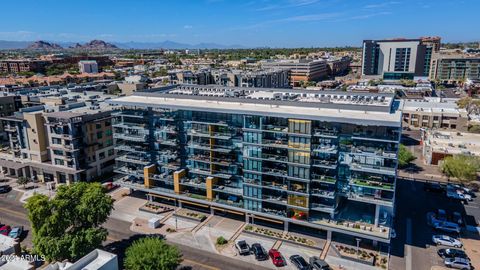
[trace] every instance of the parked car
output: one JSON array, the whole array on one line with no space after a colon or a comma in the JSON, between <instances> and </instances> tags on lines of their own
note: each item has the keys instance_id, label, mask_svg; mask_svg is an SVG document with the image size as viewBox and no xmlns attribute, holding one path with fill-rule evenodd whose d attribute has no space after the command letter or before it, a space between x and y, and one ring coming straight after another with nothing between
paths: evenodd
<instances>
[{"instance_id":1,"label":"parked car","mask_svg":"<svg viewBox=\"0 0 480 270\"><path fill-rule=\"evenodd\" d=\"M460 248L463 245L462 242L452 237L445 235L433 235L432 237L432 241L437 245L442 245Z\"/></svg>"},{"instance_id":2,"label":"parked car","mask_svg":"<svg viewBox=\"0 0 480 270\"><path fill-rule=\"evenodd\" d=\"M463 250L457 249L448 248L446 249L439 249L438 252L437 252L440 257L445 258L457 258L455 257L467 259L469 260L468 256Z\"/></svg>"},{"instance_id":3,"label":"parked car","mask_svg":"<svg viewBox=\"0 0 480 270\"><path fill-rule=\"evenodd\" d=\"M11 231L11 227L7 225L5 225L1 227L0 230L0 234L7 236L8 236L9 232Z\"/></svg>"},{"instance_id":4,"label":"parked car","mask_svg":"<svg viewBox=\"0 0 480 270\"><path fill-rule=\"evenodd\" d=\"M462 258L447 258L443 260L445 265L446 266L450 268L460 269L464 270L468 270L472 269L471 265L469 260Z\"/></svg>"},{"instance_id":5,"label":"parked car","mask_svg":"<svg viewBox=\"0 0 480 270\"><path fill-rule=\"evenodd\" d=\"M445 221L443 222L441 222L433 224L433 227L437 230L452 233L460 233L460 226L456 223Z\"/></svg>"},{"instance_id":6,"label":"parked car","mask_svg":"<svg viewBox=\"0 0 480 270\"><path fill-rule=\"evenodd\" d=\"M264 248L259 243L255 243L251 245L251 250L254 255L256 260L261 261L267 260L268 259L268 255Z\"/></svg>"},{"instance_id":7,"label":"parked car","mask_svg":"<svg viewBox=\"0 0 480 270\"><path fill-rule=\"evenodd\" d=\"M451 199L458 200L462 200L462 201L466 200L465 196L463 194L459 193L454 190L449 190L451 191L447 191L447 197Z\"/></svg>"},{"instance_id":8,"label":"parked car","mask_svg":"<svg viewBox=\"0 0 480 270\"><path fill-rule=\"evenodd\" d=\"M451 218L452 222L453 222L461 226L464 224L462 215L458 212L453 212Z\"/></svg>"},{"instance_id":9,"label":"parked car","mask_svg":"<svg viewBox=\"0 0 480 270\"><path fill-rule=\"evenodd\" d=\"M295 265L298 270L311 270L311 266L307 263L303 257L299 255L293 255L289 257L291 264Z\"/></svg>"},{"instance_id":10,"label":"parked car","mask_svg":"<svg viewBox=\"0 0 480 270\"><path fill-rule=\"evenodd\" d=\"M22 233L23 233L23 227L21 226L16 227L12 228L8 235L10 237L14 239L16 239L20 238Z\"/></svg>"},{"instance_id":11,"label":"parked car","mask_svg":"<svg viewBox=\"0 0 480 270\"><path fill-rule=\"evenodd\" d=\"M439 193L445 193L445 188L441 185L437 183L425 183L424 186L424 190L427 191Z\"/></svg>"},{"instance_id":12,"label":"parked car","mask_svg":"<svg viewBox=\"0 0 480 270\"><path fill-rule=\"evenodd\" d=\"M7 192L11 191L12 188L8 185L0 185L0 193L9 193Z\"/></svg>"},{"instance_id":13,"label":"parked car","mask_svg":"<svg viewBox=\"0 0 480 270\"><path fill-rule=\"evenodd\" d=\"M238 251L240 255L249 255L250 253L250 248L248 244L247 244L245 240L238 240L235 242L235 246Z\"/></svg>"},{"instance_id":14,"label":"parked car","mask_svg":"<svg viewBox=\"0 0 480 270\"><path fill-rule=\"evenodd\" d=\"M314 270L328 270L330 269L329 265L325 261L320 259L319 257L315 256L309 258L309 262L311 266Z\"/></svg>"},{"instance_id":15,"label":"parked car","mask_svg":"<svg viewBox=\"0 0 480 270\"><path fill-rule=\"evenodd\" d=\"M435 219L439 221L447 221L447 214L445 210L441 209L437 209L435 213Z\"/></svg>"},{"instance_id":16,"label":"parked car","mask_svg":"<svg viewBox=\"0 0 480 270\"><path fill-rule=\"evenodd\" d=\"M273 264L277 267L280 267L286 265L286 263L283 257L279 251L275 249L270 249L268 254L271 259Z\"/></svg>"}]
</instances>

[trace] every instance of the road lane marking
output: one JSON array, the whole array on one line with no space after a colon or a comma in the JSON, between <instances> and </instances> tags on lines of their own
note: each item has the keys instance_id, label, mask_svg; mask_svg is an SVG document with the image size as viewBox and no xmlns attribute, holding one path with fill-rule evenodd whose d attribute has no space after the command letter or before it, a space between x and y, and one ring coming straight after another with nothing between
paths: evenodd
<instances>
[{"instance_id":1,"label":"road lane marking","mask_svg":"<svg viewBox=\"0 0 480 270\"><path fill-rule=\"evenodd\" d=\"M406 223L406 248L405 252L406 262L406 270L411 270L412 268L412 246L411 248L412 242L412 222L411 218L407 218Z\"/></svg>"},{"instance_id":2,"label":"road lane marking","mask_svg":"<svg viewBox=\"0 0 480 270\"><path fill-rule=\"evenodd\" d=\"M222 270L219 268L215 267L201 263L191 260L187 259L183 259L184 262L191 264L197 265L202 267L205 268L212 270Z\"/></svg>"},{"instance_id":3,"label":"road lane marking","mask_svg":"<svg viewBox=\"0 0 480 270\"><path fill-rule=\"evenodd\" d=\"M12 209L2 208L0 206L0 211L3 211L11 214L17 217L28 221L28 219L25 214L23 214L19 212L11 210Z\"/></svg>"}]
</instances>

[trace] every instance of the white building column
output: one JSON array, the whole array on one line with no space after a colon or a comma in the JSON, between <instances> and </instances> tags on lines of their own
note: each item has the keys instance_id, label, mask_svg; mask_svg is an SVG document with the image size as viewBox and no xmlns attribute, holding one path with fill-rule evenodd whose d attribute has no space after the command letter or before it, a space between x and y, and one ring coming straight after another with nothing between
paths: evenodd
<instances>
[{"instance_id":1,"label":"white building column","mask_svg":"<svg viewBox=\"0 0 480 270\"><path fill-rule=\"evenodd\" d=\"M328 230L327 233L327 241L331 241L332 237L332 231Z\"/></svg>"},{"instance_id":2,"label":"white building column","mask_svg":"<svg viewBox=\"0 0 480 270\"><path fill-rule=\"evenodd\" d=\"M288 221L284 221L284 231L287 232L288 232L289 226L289 222Z\"/></svg>"},{"instance_id":3,"label":"white building column","mask_svg":"<svg viewBox=\"0 0 480 270\"><path fill-rule=\"evenodd\" d=\"M378 227L379 219L380 209L380 205L376 204L375 207L375 216L374 223L375 227Z\"/></svg>"}]
</instances>

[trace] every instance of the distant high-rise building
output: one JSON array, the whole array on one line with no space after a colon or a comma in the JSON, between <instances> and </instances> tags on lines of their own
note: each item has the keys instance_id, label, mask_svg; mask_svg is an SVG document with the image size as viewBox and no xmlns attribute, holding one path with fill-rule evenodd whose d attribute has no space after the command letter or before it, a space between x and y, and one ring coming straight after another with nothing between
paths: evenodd
<instances>
[{"instance_id":1,"label":"distant high-rise building","mask_svg":"<svg viewBox=\"0 0 480 270\"><path fill-rule=\"evenodd\" d=\"M440 46L440 38L436 37L431 38L411 39L372 40L365 40L363 43L362 75L375 75L380 76L384 79L413 79L414 76L427 77L429 74L431 63L432 53L437 52Z\"/></svg>"},{"instance_id":2,"label":"distant high-rise building","mask_svg":"<svg viewBox=\"0 0 480 270\"><path fill-rule=\"evenodd\" d=\"M98 65L96 61L92 60L81 60L83 61L79 61L79 69L81 73L98 73Z\"/></svg>"}]
</instances>

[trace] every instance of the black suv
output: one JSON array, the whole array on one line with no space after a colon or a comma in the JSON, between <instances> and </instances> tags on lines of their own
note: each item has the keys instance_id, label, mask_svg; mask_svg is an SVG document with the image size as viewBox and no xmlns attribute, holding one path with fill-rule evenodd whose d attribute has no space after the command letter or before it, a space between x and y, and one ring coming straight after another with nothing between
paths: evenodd
<instances>
[{"instance_id":1,"label":"black suv","mask_svg":"<svg viewBox=\"0 0 480 270\"><path fill-rule=\"evenodd\" d=\"M311 270L311 266L306 262L304 258L299 255L293 255L289 258L291 262L291 263L295 265L296 266L298 270Z\"/></svg>"},{"instance_id":2,"label":"black suv","mask_svg":"<svg viewBox=\"0 0 480 270\"><path fill-rule=\"evenodd\" d=\"M462 250L458 249L453 249L450 248L446 249L439 249L438 252L437 252L440 257L445 258L458 258L469 259L466 253Z\"/></svg>"},{"instance_id":3,"label":"black suv","mask_svg":"<svg viewBox=\"0 0 480 270\"><path fill-rule=\"evenodd\" d=\"M0 188L0 193L9 193L7 192L11 191L12 188L8 185L1 185Z\"/></svg>"},{"instance_id":4,"label":"black suv","mask_svg":"<svg viewBox=\"0 0 480 270\"><path fill-rule=\"evenodd\" d=\"M268 255L264 248L259 243L255 243L251 245L251 250L254 255L256 260L261 261L267 260L268 259Z\"/></svg>"}]
</instances>

